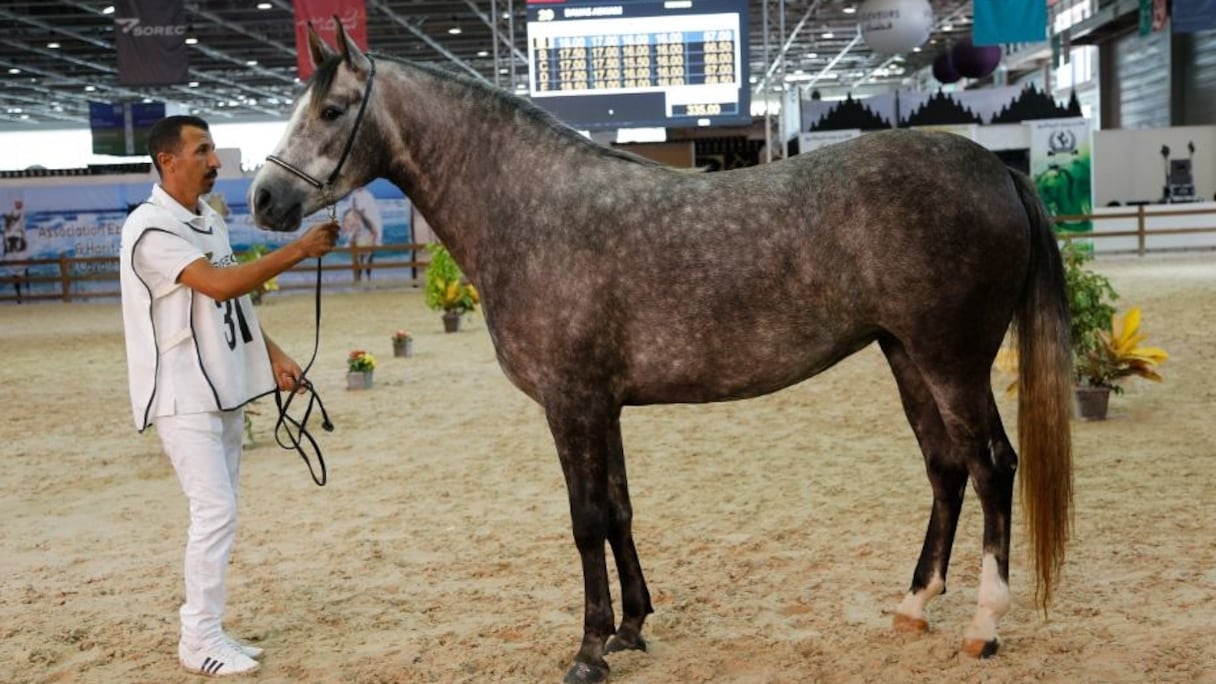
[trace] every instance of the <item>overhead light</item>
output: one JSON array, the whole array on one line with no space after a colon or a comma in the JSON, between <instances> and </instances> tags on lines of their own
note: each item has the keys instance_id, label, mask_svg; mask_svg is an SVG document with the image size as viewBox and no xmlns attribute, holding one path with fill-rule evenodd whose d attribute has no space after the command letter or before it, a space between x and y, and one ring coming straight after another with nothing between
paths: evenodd
<instances>
[{"instance_id":1,"label":"overhead light","mask_svg":"<svg viewBox=\"0 0 1216 684\"><path fill-rule=\"evenodd\" d=\"M148 104L146 103L151 103L154 101L150 98L143 98L142 101L142 103Z\"/></svg>"},{"instance_id":2,"label":"overhead light","mask_svg":"<svg viewBox=\"0 0 1216 684\"><path fill-rule=\"evenodd\" d=\"M942 30L948 32L953 30L953 28L952 24L946 23L942 25Z\"/></svg>"},{"instance_id":3,"label":"overhead light","mask_svg":"<svg viewBox=\"0 0 1216 684\"><path fill-rule=\"evenodd\" d=\"M245 64L248 66L254 66L258 65L258 61L255 59L249 59L251 60L246 60Z\"/></svg>"},{"instance_id":4,"label":"overhead light","mask_svg":"<svg viewBox=\"0 0 1216 684\"><path fill-rule=\"evenodd\" d=\"M95 86L91 85L86 85L84 89L87 92L92 92L96 91L96 90Z\"/></svg>"},{"instance_id":5,"label":"overhead light","mask_svg":"<svg viewBox=\"0 0 1216 684\"><path fill-rule=\"evenodd\" d=\"M818 53L814 52L810 52L805 55L805 59L812 60L816 59L819 57Z\"/></svg>"},{"instance_id":6,"label":"overhead light","mask_svg":"<svg viewBox=\"0 0 1216 684\"><path fill-rule=\"evenodd\" d=\"M525 84L521 83L516 85L515 90L518 91L525 91L527 90L527 86Z\"/></svg>"},{"instance_id":7,"label":"overhead light","mask_svg":"<svg viewBox=\"0 0 1216 684\"><path fill-rule=\"evenodd\" d=\"M256 5L257 9L262 10L267 10L272 9L273 5L269 2L261 2Z\"/></svg>"},{"instance_id":8,"label":"overhead light","mask_svg":"<svg viewBox=\"0 0 1216 684\"><path fill-rule=\"evenodd\" d=\"M452 35L458 35L462 33L462 29L459 27L452 27L448 29L448 33Z\"/></svg>"},{"instance_id":9,"label":"overhead light","mask_svg":"<svg viewBox=\"0 0 1216 684\"><path fill-rule=\"evenodd\" d=\"M24 120L28 120L30 118L28 114L21 114L19 118Z\"/></svg>"},{"instance_id":10,"label":"overhead light","mask_svg":"<svg viewBox=\"0 0 1216 684\"><path fill-rule=\"evenodd\" d=\"M922 51L922 48L919 46L915 47L914 47L912 51L915 53L918 53Z\"/></svg>"},{"instance_id":11,"label":"overhead light","mask_svg":"<svg viewBox=\"0 0 1216 684\"><path fill-rule=\"evenodd\" d=\"M489 51L482 50L477 52L477 56L480 57L485 57L489 55Z\"/></svg>"},{"instance_id":12,"label":"overhead light","mask_svg":"<svg viewBox=\"0 0 1216 684\"><path fill-rule=\"evenodd\" d=\"M198 81L192 81L188 83L188 87L192 87L192 88L200 86Z\"/></svg>"},{"instance_id":13,"label":"overhead light","mask_svg":"<svg viewBox=\"0 0 1216 684\"><path fill-rule=\"evenodd\" d=\"M56 42L50 42L45 46L49 49L58 49L61 47L60 43Z\"/></svg>"},{"instance_id":14,"label":"overhead light","mask_svg":"<svg viewBox=\"0 0 1216 684\"><path fill-rule=\"evenodd\" d=\"M236 107L240 105L239 101L234 100L230 100L229 102L228 100L228 106L231 107Z\"/></svg>"},{"instance_id":15,"label":"overhead light","mask_svg":"<svg viewBox=\"0 0 1216 684\"><path fill-rule=\"evenodd\" d=\"M194 45L198 43L199 42L197 38L195 37L189 37L184 40L185 44L190 45Z\"/></svg>"},{"instance_id":16,"label":"overhead light","mask_svg":"<svg viewBox=\"0 0 1216 684\"><path fill-rule=\"evenodd\" d=\"M23 110L19 107L11 107L13 108L8 108L8 113L16 114L20 114Z\"/></svg>"},{"instance_id":17,"label":"overhead light","mask_svg":"<svg viewBox=\"0 0 1216 684\"><path fill-rule=\"evenodd\" d=\"M102 9L102 14L109 15L115 13L115 8L112 4Z\"/></svg>"},{"instance_id":18,"label":"overhead light","mask_svg":"<svg viewBox=\"0 0 1216 684\"><path fill-rule=\"evenodd\" d=\"M846 14L852 14L856 12L857 11L855 6L846 6L842 11Z\"/></svg>"},{"instance_id":19,"label":"overhead light","mask_svg":"<svg viewBox=\"0 0 1216 684\"><path fill-rule=\"evenodd\" d=\"M834 33L830 31L829 31L822 33L822 38L827 39L833 39L834 37Z\"/></svg>"},{"instance_id":20,"label":"overhead light","mask_svg":"<svg viewBox=\"0 0 1216 684\"><path fill-rule=\"evenodd\" d=\"M20 69L18 68L13 67L8 69L8 73L11 74L17 74L21 73Z\"/></svg>"},{"instance_id":21,"label":"overhead light","mask_svg":"<svg viewBox=\"0 0 1216 684\"><path fill-rule=\"evenodd\" d=\"M506 68L500 68L499 70L499 74L503 74L504 75L509 73L509 70Z\"/></svg>"}]
</instances>

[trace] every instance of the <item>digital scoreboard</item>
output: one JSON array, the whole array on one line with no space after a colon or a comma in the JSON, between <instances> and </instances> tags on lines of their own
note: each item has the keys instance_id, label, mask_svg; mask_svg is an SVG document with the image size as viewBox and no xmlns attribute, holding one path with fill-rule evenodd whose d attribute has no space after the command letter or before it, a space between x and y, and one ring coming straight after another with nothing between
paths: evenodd
<instances>
[{"instance_id":1,"label":"digital scoreboard","mask_svg":"<svg viewBox=\"0 0 1216 684\"><path fill-rule=\"evenodd\" d=\"M743 0L628 0L620 2L577 0L527 0L527 29L530 94L534 102L574 127L590 129L646 127L680 127L750 123L747 64L747 3Z\"/></svg>"}]
</instances>

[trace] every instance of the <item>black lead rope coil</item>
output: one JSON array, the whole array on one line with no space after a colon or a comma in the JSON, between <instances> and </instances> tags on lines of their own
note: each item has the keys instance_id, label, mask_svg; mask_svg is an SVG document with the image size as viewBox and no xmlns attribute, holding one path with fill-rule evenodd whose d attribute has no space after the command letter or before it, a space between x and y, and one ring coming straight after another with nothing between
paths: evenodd
<instances>
[{"instance_id":1,"label":"black lead rope coil","mask_svg":"<svg viewBox=\"0 0 1216 684\"><path fill-rule=\"evenodd\" d=\"M319 394L307 376L317 356L319 345L319 330L321 314L321 281L322 275L321 258L317 257L315 301L315 323L314 346L311 357L297 380L296 385L284 400L276 378L275 401L279 413L275 428L275 439L279 446L286 450L295 450L304 461L314 482L319 486L324 486L327 481L327 471L320 447L306 427L315 405L319 409L322 419L321 428L327 432L333 432L334 426L328 416ZM301 389L309 394L309 399L302 417L298 421L289 415L288 411L294 398L299 394ZM320 473L319 478L304 446L307 442L316 456Z\"/></svg>"}]
</instances>

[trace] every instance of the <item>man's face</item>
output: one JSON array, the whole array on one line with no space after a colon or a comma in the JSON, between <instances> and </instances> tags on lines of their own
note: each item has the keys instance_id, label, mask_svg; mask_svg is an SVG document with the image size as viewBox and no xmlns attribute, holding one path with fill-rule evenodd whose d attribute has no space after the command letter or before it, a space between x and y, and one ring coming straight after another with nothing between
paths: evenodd
<instances>
[{"instance_id":1,"label":"man's face","mask_svg":"<svg viewBox=\"0 0 1216 684\"><path fill-rule=\"evenodd\" d=\"M162 168L166 176L172 176L180 186L200 195L208 193L212 190L221 164L209 132L192 126L183 126L181 130L181 144L176 152L162 159Z\"/></svg>"}]
</instances>

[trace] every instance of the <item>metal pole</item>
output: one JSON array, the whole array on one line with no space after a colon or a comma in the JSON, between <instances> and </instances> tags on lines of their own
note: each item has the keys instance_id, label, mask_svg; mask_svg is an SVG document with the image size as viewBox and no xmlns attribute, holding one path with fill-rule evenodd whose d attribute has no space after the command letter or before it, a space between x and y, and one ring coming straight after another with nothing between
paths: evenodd
<instances>
[{"instance_id":1,"label":"metal pole","mask_svg":"<svg viewBox=\"0 0 1216 684\"><path fill-rule=\"evenodd\" d=\"M501 88L500 69L500 62L498 45L499 41L499 33L498 29L499 19L497 7L497 0L490 0L491 4L491 26L493 49L493 59L494 85Z\"/></svg>"},{"instance_id":2,"label":"metal pole","mask_svg":"<svg viewBox=\"0 0 1216 684\"><path fill-rule=\"evenodd\" d=\"M767 89L767 78L759 90L759 94L764 98L764 123L765 137L766 163L771 162L771 139L769 123L769 107ZM770 0L762 0L763 48L764 63L769 65L769 15L768 10Z\"/></svg>"},{"instance_id":3,"label":"metal pole","mask_svg":"<svg viewBox=\"0 0 1216 684\"><path fill-rule=\"evenodd\" d=\"M514 0L507 0L509 17L508 18L508 37L513 49L509 54L510 72L510 89L514 93L516 84L516 70L514 49L516 44L515 39L514 25L515 21L514 4Z\"/></svg>"}]
</instances>

